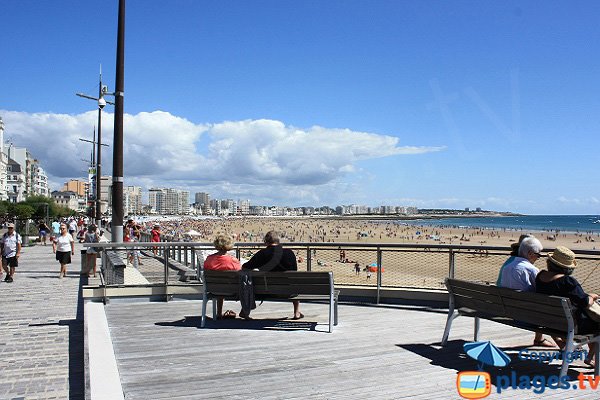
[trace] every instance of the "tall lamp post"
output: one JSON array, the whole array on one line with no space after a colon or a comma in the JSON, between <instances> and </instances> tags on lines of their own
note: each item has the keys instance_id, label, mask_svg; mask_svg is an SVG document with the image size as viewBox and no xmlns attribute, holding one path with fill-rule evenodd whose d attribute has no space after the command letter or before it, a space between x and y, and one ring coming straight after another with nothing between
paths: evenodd
<instances>
[{"instance_id":1,"label":"tall lamp post","mask_svg":"<svg viewBox=\"0 0 600 400\"><path fill-rule=\"evenodd\" d=\"M92 151L91 160L81 160L90 164L90 168L87 172L93 174L93 185L94 189L92 194L91 190L87 200L94 203L93 209L96 211L91 213L97 221L97 226L100 227L101 217L101 197L100 199L101 191L101 163L96 161L96 155L101 158L101 149L96 152L96 148L102 146L108 147L109 145L96 141L96 132L94 126L93 140L88 140L80 137L79 140L92 144Z\"/></svg>"},{"instance_id":2,"label":"tall lamp post","mask_svg":"<svg viewBox=\"0 0 600 400\"><path fill-rule=\"evenodd\" d=\"M111 230L112 242L117 243L123 242L123 220L124 216L123 203L123 123L124 101L124 58L125 36L125 0L119 0L117 41L116 64L115 95L114 139L113 140L113 168L112 201L113 203L112 215Z\"/></svg>"},{"instance_id":3,"label":"tall lamp post","mask_svg":"<svg viewBox=\"0 0 600 400\"><path fill-rule=\"evenodd\" d=\"M102 84L102 71L100 66L99 85L99 93L97 98L80 93L76 93L77 96L90 99L97 101L98 107L98 140L92 142L95 146L96 150L95 169L96 178L95 180L96 184L95 205L96 210L95 214L96 224L99 228L101 225L101 220L102 216L101 209L101 149L103 145L101 141L102 123L102 111L106 104L114 105L115 104L104 99L104 95L115 95L108 92L108 87ZM82 139L80 140L87 141Z\"/></svg>"}]
</instances>

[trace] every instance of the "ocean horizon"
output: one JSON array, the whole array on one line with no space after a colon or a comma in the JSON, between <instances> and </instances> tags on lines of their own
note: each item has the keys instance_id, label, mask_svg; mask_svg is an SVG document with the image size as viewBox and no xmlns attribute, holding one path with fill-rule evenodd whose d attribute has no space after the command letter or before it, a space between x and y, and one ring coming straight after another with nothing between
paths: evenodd
<instances>
[{"instance_id":1,"label":"ocean horizon","mask_svg":"<svg viewBox=\"0 0 600 400\"><path fill-rule=\"evenodd\" d=\"M503 216L455 218L424 219L406 220L397 220L397 223L418 226L430 226L464 228L478 228L494 230L507 230L529 232L537 231L548 232L572 232L577 233L600 234L600 215L520 215L518 216Z\"/></svg>"}]
</instances>

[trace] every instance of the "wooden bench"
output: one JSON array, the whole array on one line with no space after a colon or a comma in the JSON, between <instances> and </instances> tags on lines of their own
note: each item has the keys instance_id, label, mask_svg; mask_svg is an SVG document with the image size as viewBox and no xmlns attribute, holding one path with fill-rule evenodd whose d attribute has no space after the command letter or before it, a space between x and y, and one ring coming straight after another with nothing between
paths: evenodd
<instances>
[{"instance_id":1,"label":"wooden bench","mask_svg":"<svg viewBox=\"0 0 600 400\"><path fill-rule=\"evenodd\" d=\"M566 338L566 354L573 352L576 346L600 341L600 336L584 334L578 334L576 324L571 309L571 303L568 298L553 296L530 292L524 292L492 285L486 285L447 278L446 284L449 294L449 310L446 325L441 344L445 346L449 337L452 321L460 315L474 317L474 341L478 341L479 335L480 318L531 331ZM569 363L568 357L564 357L560 373L561 377L566 375ZM600 362L598 362L600 346L596 346L596 360L595 375L599 375Z\"/></svg>"},{"instance_id":2,"label":"wooden bench","mask_svg":"<svg viewBox=\"0 0 600 400\"><path fill-rule=\"evenodd\" d=\"M327 301L329 305L329 333L333 331L333 325L338 325L338 310L337 312L339 290L334 290L333 272L307 272L301 271L273 272L251 271L254 288L254 293L257 301L290 301L294 300L303 301ZM213 320L216 319L216 299L221 296L228 300L239 300L240 277L239 271L207 271L201 270L201 277L204 287L201 327L205 326L207 301L213 299Z\"/></svg>"}]
</instances>

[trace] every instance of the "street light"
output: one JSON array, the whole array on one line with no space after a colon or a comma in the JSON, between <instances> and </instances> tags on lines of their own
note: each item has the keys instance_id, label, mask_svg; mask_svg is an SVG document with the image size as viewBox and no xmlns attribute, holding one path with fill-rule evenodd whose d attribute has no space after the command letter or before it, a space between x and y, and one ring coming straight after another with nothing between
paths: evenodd
<instances>
[{"instance_id":1,"label":"street light","mask_svg":"<svg viewBox=\"0 0 600 400\"><path fill-rule=\"evenodd\" d=\"M96 219L96 224L99 228L101 225L101 220L102 216L101 211L101 149L103 144L101 142L102 120L102 111L106 104L114 105L114 103L104 99L104 96L109 95L115 95L108 92L108 87L102 84L102 70L100 65L99 86L99 93L97 98L81 93L76 93L77 96L97 101L98 107L98 140L92 142L96 149L95 175L96 175L96 197L95 201L96 209L95 215ZM79 139L83 141L88 141L83 139Z\"/></svg>"},{"instance_id":2,"label":"street light","mask_svg":"<svg viewBox=\"0 0 600 400\"><path fill-rule=\"evenodd\" d=\"M108 147L108 145L103 143L98 143L96 140L96 132L94 126L93 136L93 140L88 140L83 138L79 138L80 142L81 141L93 144L92 151L90 160L80 159L88 164L88 178L92 183L89 188L87 197L88 205L93 202L91 215L93 216L95 213L94 211L97 199L101 203L101 199L96 198L96 189L94 189L98 187L98 182L101 182L101 175L100 177L100 181L96 178L100 175L97 175L97 166L95 156L96 145Z\"/></svg>"},{"instance_id":3,"label":"street light","mask_svg":"<svg viewBox=\"0 0 600 400\"><path fill-rule=\"evenodd\" d=\"M124 79L125 17L125 0L119 0L117 39L116 66L115 89L115 106L113 138L113 168L112 199L113 203L112 212L111 230L112 242L117 243L123 242L123 145L123 127L124 105Z\"/></svg>"}]
</instances>

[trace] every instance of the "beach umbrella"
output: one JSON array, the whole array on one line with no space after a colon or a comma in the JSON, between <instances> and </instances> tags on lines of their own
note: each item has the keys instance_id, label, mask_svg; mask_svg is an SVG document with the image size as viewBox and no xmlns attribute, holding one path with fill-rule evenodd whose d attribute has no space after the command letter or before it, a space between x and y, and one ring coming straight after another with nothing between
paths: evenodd
<instances>
[{"instance_id":1,"label":"beach umbrella","mask_svg":"<svg viewBox=\"0 0 600 400\"><path fill-rule=\"evenodd\" d=\"M496 366L497 367L504 367L510 363L510 357L494 345L489 341L482 341L480 342L475 342L465 343L463 347L468 356L476 360L480 363L480 370L483 366L483 364Z\"/></svg>"}]
</instances>

